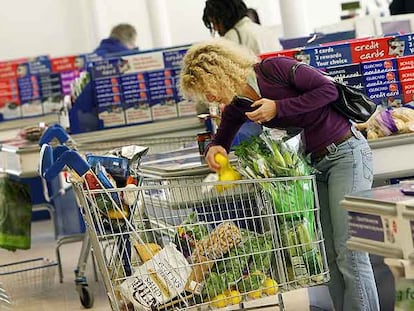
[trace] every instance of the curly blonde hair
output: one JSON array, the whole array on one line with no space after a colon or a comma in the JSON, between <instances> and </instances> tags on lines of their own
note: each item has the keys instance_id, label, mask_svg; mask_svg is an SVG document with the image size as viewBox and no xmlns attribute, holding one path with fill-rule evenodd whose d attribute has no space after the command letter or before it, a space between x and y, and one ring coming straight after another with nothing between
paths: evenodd
<instances>
[{"instance_id":1,"label":"curly blonde hair","mask_svg":"<svg viewBox=\"0 0 414 311\"><path fill-rule=\"evenodd\" d=\"M253 73L253 65L258 62L258 58L249 50L226 39L214 39L193 45L187 52L183 59L182 68L180 75L180 90L182 95L186 98L204 101L206 100L206 95L210 94L220 98L228 102L237 94L241 94L246 85L248 76Z\"/></svg>"}]
</instances>

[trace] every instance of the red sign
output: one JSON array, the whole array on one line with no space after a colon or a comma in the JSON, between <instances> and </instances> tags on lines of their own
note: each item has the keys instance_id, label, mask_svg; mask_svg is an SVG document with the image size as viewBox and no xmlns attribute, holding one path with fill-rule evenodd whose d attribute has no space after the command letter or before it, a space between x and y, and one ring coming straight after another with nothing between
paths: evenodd
<instances>
[{"instance_id":1,"label":"red sign","mask_svg":"<svg viewBox=\"0 0 414 311\"><path fill-rule=\"evenodd\" d=\"M398 72L399 76L399 80L402 81L414 81L414 71L413 69L409 69L407 70L399 70Z\"/></svg>"},{"instance_id":2,"label":"red sign","mask_svg":"<svg viewBox=\"0 0 414 311\"><path fill-rule=\"evenodd\" d=\"M351 42L351 48L352 62L355 63L365 62L384 59L388 58L392 58L399 55L395 53L400 53L400 49L394 45L392 37L386 37L382 38L353 42Z\"/></svg>"},{"instance_id":3,"label":"red sign","mask_svg":"<svg viewBox=\"0 0 414 311\"><path fill-rule=\"evenodd\" d=\"M68 57L52 58L51 61L51 66L52 72L57 72L72 71L79 70L79 69L84 67L84 61L82 57L74 56L66 56Z\"/></svg>"},{"instance_id":4,"label":"red sign","mask_svg":"<svg viewBox=\"0 0 414 311\"><path fill-rule=\"evenodd\" d=\"M414 56L407 56L403 57L397 58L398 70L409 70L413 71L414 69Z\"/></svg>"},{"instance_id":5,"label":"red sign","mask_svg":"<svg viewBox=\"0 0 414 311\"><path fill-rule=\"evenodd\" d=\"M405 104L414 100L414 80L410 81L402 81L401 83L401 87L403 95L403 100Z\"/></svg>"},{"instance_id":6,"label":"red sign","mask_svg":"<svg viewBox=\"0 0 414 311\"><path fill-rule=\"evenodd\" d=\"M291 57L289 58L294 58L294 56L298 51L299 53L300 49L291 49L289 50L283 50L281 51L268 53L262 54L260 56L261 59L265 59L271 57L282 56Z\"/></svg>"}]
</instances>

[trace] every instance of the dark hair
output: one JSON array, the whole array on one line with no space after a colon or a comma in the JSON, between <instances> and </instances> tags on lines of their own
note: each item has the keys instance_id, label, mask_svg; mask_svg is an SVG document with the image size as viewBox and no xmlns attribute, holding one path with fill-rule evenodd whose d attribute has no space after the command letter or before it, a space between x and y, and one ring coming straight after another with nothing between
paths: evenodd
<instances>
[{"instance_id":1,"label":"dark hair","mask_svg":"<svg viewBox=\"0 0 414 311\"><path fill-rule=\"evenodd\" d=\"M254 22L258 24L261 24L260 21L258 14L256 10L252 8L248 8L247 11L247 16Z\"/></svg>"},{"instance_id":2,"label":"dark hair","mask_svg":"<svg viewBox=\"0 0 414 311\"><path fill-rule=\"evenodd\" d=\"M214 31L214 27L212 21L220 25L222 29L219 33L222 36L229 30L241 19L247 15L247 7L245 3L241 0L207 0L205 6L202 19L206 27L212 32Z\"/></svg>"}]
</instances>

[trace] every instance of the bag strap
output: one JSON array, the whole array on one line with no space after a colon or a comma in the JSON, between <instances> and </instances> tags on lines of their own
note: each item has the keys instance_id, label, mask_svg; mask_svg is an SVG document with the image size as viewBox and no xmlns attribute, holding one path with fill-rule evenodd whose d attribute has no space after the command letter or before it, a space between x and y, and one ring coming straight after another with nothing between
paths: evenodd
<instances>
[{"instance_id":1,"label":"bag strap","mask_svg":"<svg viewBox=\"0 0 414 311\"><path fill-rule=\"evenodd\" d=\"M241 36L239 31L236 27L232 28L234 29L237 35L238 41L238 42L241 46L242 44Z\"/></svg>"},{"instance_id":2,"label":"bag strap","mask_svg":"<svg viewBox=\"0 0 414 311\"><path fill-rule=\"evenodd\" d=\"M277 83L277 84L285 86L295 86L294 83L294 79L296 71L299 66L304 65L303 63L299 62L295 63L290 69L289 76L289 78L287 82L282 80L278 77L269 73L269 72L264 65L266 61L266 59L265 59L260 62L258 67L260 71L264 78L271 82Z\"/></svg>"}]
</instances>

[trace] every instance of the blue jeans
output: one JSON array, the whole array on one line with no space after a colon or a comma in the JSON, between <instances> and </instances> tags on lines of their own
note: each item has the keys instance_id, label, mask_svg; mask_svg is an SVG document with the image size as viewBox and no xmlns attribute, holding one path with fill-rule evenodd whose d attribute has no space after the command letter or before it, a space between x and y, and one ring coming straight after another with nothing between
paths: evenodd
<instances>
[{"instance_id":1,"label":"blue jeans","mask_svg":"<svg viewBox=\"0 0 414 311\"><path fill-rule=\"evenodd\" d=\"M336 311L356 311L360 310L369 311L379 311L379 301L373 272L368 254L364 252L358 252L347 249L346 242L349 237L347 211L340 206L340 202L346 194L371 188L373 179L373 168L372 153L366 139L358 132L354 130L354 136L334 148L321 160L313 165L320 172L317 176L317 182L320 207L320 214L331 278L328 286Z\"/></svg>"}]
</instances>

